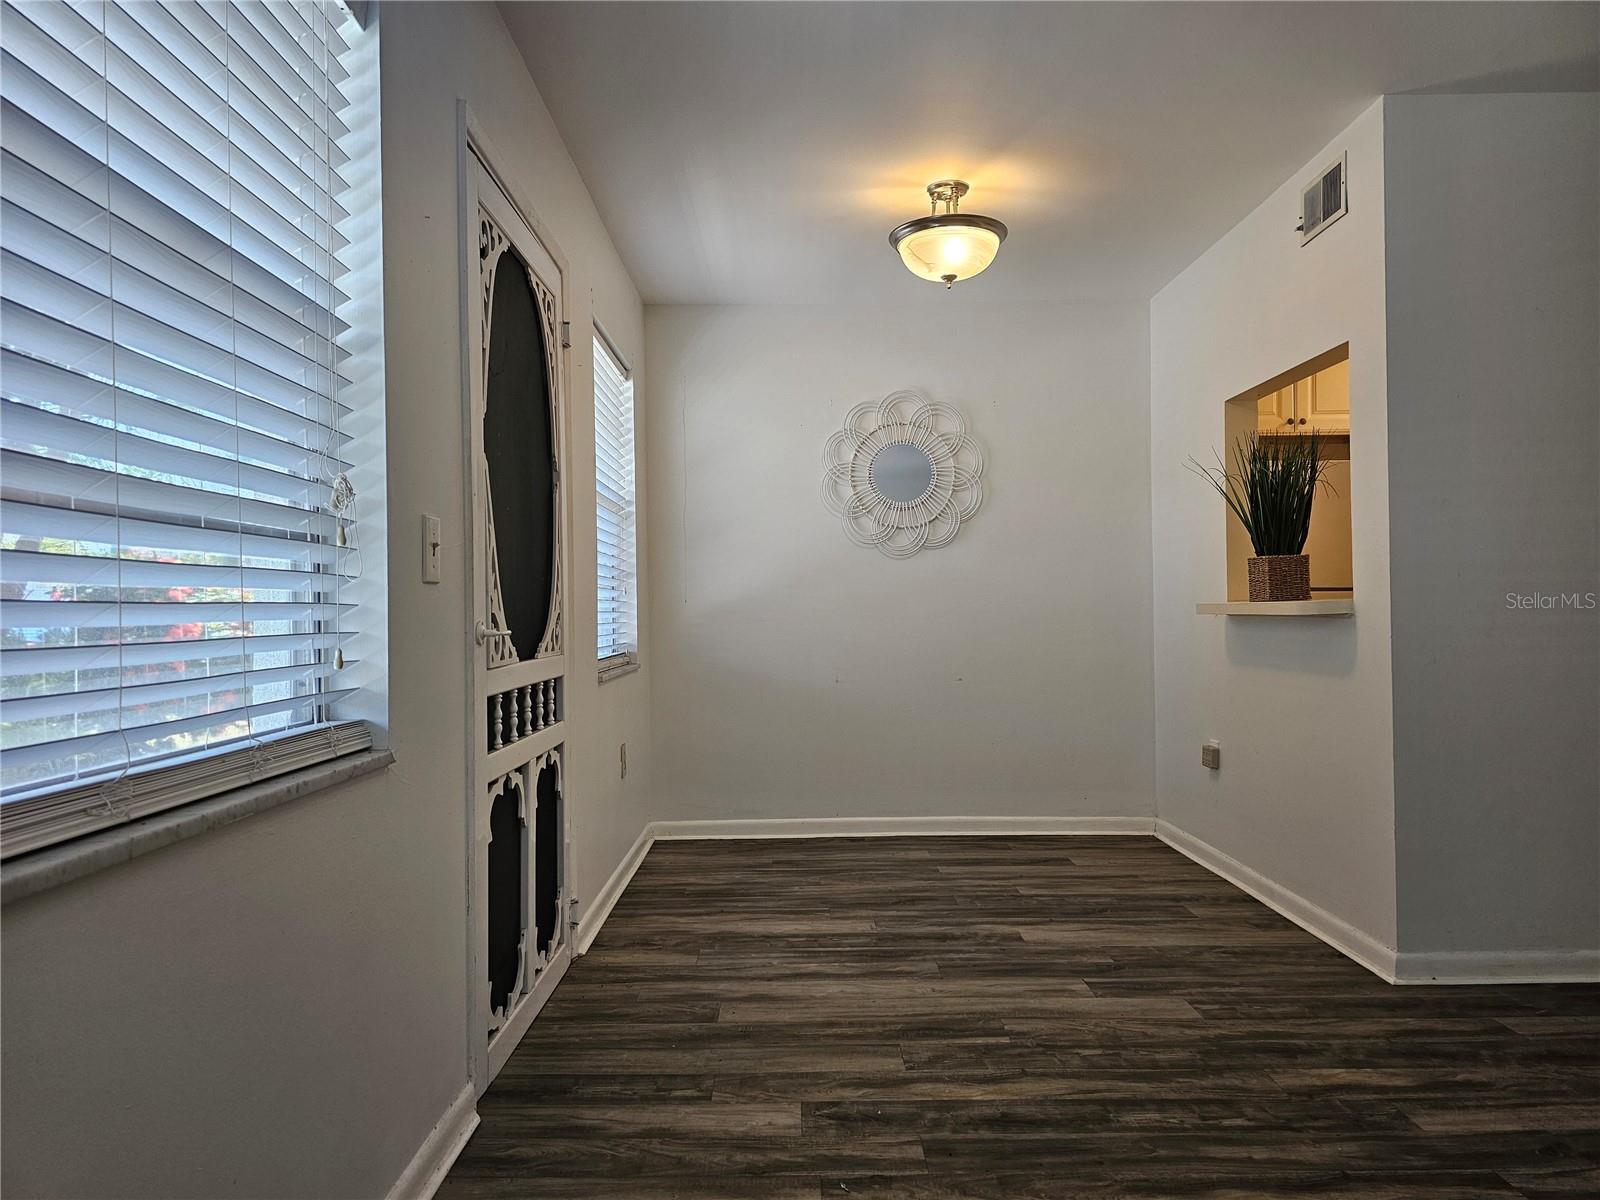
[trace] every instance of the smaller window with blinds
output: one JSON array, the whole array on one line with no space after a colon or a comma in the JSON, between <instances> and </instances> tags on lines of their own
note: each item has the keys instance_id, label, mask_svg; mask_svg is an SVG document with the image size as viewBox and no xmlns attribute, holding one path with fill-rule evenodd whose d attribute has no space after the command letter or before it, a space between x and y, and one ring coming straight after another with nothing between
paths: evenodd
<instances>
[{"instance_id":1,"label":"smaller window with blinds","mask_svg":"<svg viewBox=\"0 0 1600 1200\"><path fill-rule=\"evenodd\" d=\"M593 349L596 452L598 657L602 679L632 667L638 662L636 516L633 387L630 372L597 330Z\"/></svg>"}]
</instances>

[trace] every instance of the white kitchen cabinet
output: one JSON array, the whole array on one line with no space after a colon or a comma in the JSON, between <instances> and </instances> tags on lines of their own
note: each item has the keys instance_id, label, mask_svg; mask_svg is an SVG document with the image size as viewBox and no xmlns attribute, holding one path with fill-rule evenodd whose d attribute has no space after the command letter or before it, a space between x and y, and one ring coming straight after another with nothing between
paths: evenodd
<instances>
[{"instance_id":1,"label":"white kitchen cabinet","mask_svg":"<svg viewBox=\"0 0 1600 1200\"><path fill-rule=\"evenodd\" d=\"M1323 433L1348 434L1350 427L1350 410L1348 360L1342 360L1313 375L1261 396L1258 400L1258 432L1265 434L1305 433L1314 430Z\"/></svg>"}]
</instances>

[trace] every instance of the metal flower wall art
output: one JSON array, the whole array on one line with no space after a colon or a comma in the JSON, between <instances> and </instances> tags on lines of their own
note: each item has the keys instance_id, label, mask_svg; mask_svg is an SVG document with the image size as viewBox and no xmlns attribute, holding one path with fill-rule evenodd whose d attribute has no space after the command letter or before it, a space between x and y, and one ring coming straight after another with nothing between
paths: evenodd
<instances>
[{"instance_id":1,"label":"metal flower wall art","mask_svg":"<svg viewBox=\"0 0 1600 1200\"><path fill-rule=\"evenodd\" d=\"M823 499L829 510L841 518L845 532L857 545L876 549L890 558L908 558L923 549L947 546L981 505L984 460L960 412L950 405L929 401L913 390L899 390L878 401L859 404L846 415L843 428L829 436L824 453Z\"/></svg>"}]
</instances>

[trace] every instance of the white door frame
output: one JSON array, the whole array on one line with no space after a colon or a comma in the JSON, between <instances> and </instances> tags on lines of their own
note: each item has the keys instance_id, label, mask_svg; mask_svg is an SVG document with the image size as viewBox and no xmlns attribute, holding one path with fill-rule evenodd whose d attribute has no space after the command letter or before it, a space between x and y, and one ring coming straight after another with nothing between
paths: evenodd
<instances>
[{"instance_id":1,"label":"white door frame","mask_svg":"<svg viewBox=\"0 0 1600 1200\"><path fill-rule=\"evenodd\" d=\"M467 681L465 810L467 899L468 1067L475 1094L482 1095L564 973L572 958L571 919L572 868L569 772L564 770L570 737L565 691L570 658L563 633L570 625L572 506L565 478L570 457L567 393L571 374L564 320L567 309L567 262L547 230L494 164L497 159L463 100L458 106L458 156L462 345L462 398L467 554L463 554L468 605L464 643ZM553 613L536 657L526 662L489 664L500 639L482 634L496 623L488 602L493 570L479 518L489 510L482 451L484 343L480 229L486 214L553 295L555 310L545 332L554 358L552 434L556 465ZM485 905L490 783L526 765L530 784L545 764L555 770L560 793L559 894L549 957L540 962L531 943L534 931L532 886L533 836L528 837L523 899L527 931L519 979L503 1016L491 1015L485 951L489 916ZM490 694L505 696L522 718L517 739L492 738L486 707ZM525 816L531 821L534 796L524 792Z\"/></svg>"}]
</instances>

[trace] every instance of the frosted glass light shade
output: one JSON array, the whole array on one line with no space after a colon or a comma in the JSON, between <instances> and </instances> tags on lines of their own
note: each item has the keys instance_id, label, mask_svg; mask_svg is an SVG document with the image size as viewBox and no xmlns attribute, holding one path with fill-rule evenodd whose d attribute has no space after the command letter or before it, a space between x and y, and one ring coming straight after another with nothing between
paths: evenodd
<instances>
[{"instance_id":1,"label":"frosted glass light shade","mask_svg":"<svg viewBox=\"0 0 1600 1200\"><path fill-rule=\"evenodd\" d=\"M982 272L992 263L1007 232L1005 226L995 219L969 214L942 214L908 222L895 230L890 239L906 267L913 273L927 280L949 284L970 278Z\"/></svg>"}]
</instances>

